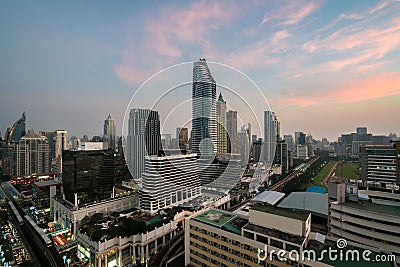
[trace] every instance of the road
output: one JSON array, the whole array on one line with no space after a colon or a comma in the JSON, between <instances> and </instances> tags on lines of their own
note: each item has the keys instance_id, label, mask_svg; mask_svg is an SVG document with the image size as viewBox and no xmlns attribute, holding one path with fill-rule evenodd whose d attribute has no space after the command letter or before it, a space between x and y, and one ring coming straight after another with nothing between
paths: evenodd
<instances>
[{"instance_id":1,"label":"road","mask_svg":"<svg viewBox=\"0 0 400 267\"><path fill-rule=\"evenodd\" d=\"M306 169L313 164L319 159L319 156L315 156L308 162L306 168L302 168L297 170L295 170L290 174L284 178L284 179L273 185L268 188L268 191L281 191L285 185L291 181L294 178L303 173L305 169Z\"/></svg>"},{"instance_id":2,"label":"road","mask_svg":"<svg viewBox=\"0 0 400 267\"><path fill-rule=\"evenodd\" d=\"M343 163L340 161L338 162L336 162L329 172L327 176L325 177L323 182L326 187L328 186L328 182L331 176L333 176L333 175L336 171L337 167L341 164Z\"/></svg>"},{"instance_id":3,"label":"road","mask_svg":"<svg viewBox=\"0 0 400 267\"><path fill-rule=\"evenodd\" d=\"M15 222L16 227L20 233L25 245L30 252L34 259L36 259L38 266L42 266L46 267L49 266L56 267L60 267L65 266L56 248L52 245L48 247L44 243L41 243L40 237L37 235L32 226L30 226L28 221L24 218L24 224L19 226L19 222ZM10 195L14 192L9 192L10 188L8 187L4 188L2 183L2 188L5 194L7 199L12 202L17 210L21 217L25 216L25 212L20 208L18 202Z\"/></svg>"}]
</instances>

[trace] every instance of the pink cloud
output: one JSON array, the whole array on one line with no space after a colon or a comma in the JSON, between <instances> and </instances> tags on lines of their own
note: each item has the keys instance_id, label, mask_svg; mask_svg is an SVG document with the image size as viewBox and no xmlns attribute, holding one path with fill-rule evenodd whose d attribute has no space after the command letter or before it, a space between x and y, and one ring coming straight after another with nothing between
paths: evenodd
<instances>
[{"instance_id":1,"label":"pink cloud","mask_svg":"<svg viewBox=\"0 0 400 267\"><path fill-rule=\"evenodd\" d=\"M167 65L175 64L183 55L183 48L189 44L198 48L199 52L207 52L212 50L207 35L211 32L226 26L239 16L240 16L243 9L237 5L225 5L219 2L209 1L199 1L191 4L181 9L166 7L155 12L155 16L150 20L144 21L145 36L141 37L140 39L132 38L128 41L121 64L114 65L115 74L121 79L129 83L135 83L142 82L149 76ZM134 25L134 27L140 27L143 25Z\"/></svg>"},{"instance_id":2,"label":"pink cloud","mask_svg":"<svg viewBox=\"0 0 400 267\"><path fill-rule=\"evenodd\" d=\"M350 81L344 81L345 84L336 87L329 91L320 91L303 95L292 95L279 97L279 102L288 105L293 105L301 107L327 105L332 104L349 103L363 101L400 94L400 72L388 72L365 78L353 79Z\"/></svg>"},{"instance_id":3,"label":"pink cloud","mask_svg":"<svg viewBox=\"0 0 400 267\"><path fill-rule=\"evenodd\" d=\"M377 5L368 11L370 15L371 14L375 13L381 10L387 6L390 2L394 2L391 0L384 0L386 1L382 1Z\"/></svg>"},{"instance_id":4,"label":"pink cloud","mask_svg":"<svg viewBox=\"0 0 400 267\"><path fill-rule=\"evenodd\" d=\"M318 8L317 4L313 2L303 1L287 1L272 12L268 12L265 14L261 24L267 23L271 21L278 21L281 26L288 26L297 24L304 20L308 16Z\"/></svg>"}]
</instances>

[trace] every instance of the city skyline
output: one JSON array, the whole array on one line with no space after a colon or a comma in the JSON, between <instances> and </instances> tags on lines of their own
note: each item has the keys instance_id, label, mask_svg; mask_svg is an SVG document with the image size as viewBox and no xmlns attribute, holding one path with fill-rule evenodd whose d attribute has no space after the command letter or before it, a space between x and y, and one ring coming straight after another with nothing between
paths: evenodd
<instances>
[{"instance_id":1,"label":"city skyline","mask_svg":"<svg viewBox=\"0 0 400 267\"><path fill-rule=\"evenodd\" d=\"M0 130L2 134L15 122L24 110L27 114L27 129L44 130L66 129L73 136L102 134L102 123L108 114L112 114L117 128L117 135L121 134L124 110L136 88L152 74L174 64L203 58L233 66L244 72L259 85L271 105L271 110L277 113L282 123L282 134L301 130L318 138L326 137L332 141L345 132L350 132L359 126L367 126L371 133L386 135L399 130L395 127L400 121L395 116L390 120L381 118L398 112L396 104L400 99L400 80L398 68L400 21L396 16L400 9L399 1L370 1L343 3L339 6L333 1L284 1L270 5L263 3L236 3L229 6L212 2L175 2L168 4L122 2L111 6L105 2L95 5L88 3L58 3L46 2L42 4L1 2L1 27L4 43L0 55L3 59L0 68L1 89L3 94L0 111ZM222 80L216 74L215 80Z\"/></svg>"}]
</instances>

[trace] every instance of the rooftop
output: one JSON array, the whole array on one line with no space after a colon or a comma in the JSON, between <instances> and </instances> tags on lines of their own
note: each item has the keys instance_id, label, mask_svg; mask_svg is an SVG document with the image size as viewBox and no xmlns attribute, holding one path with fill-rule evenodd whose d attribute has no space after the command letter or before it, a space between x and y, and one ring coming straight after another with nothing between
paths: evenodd
<instances>
[{"instance_id":1,"label":"rooftop","mask_svg":"<svg viewBox=\"0 0 400 267\"><path fill-rule=\"evenodd\" d=\"M324 194L313 192L293 192L279 203L278 207L283 208L302 210L308 211L312 213L317 215L321 215L324 217L328 217L328 198L326 194Z\"/></svg>"},{"instance_id":2,"label":"rooftop","mask_svg":"<svg viewBox=\"0 0 400 267\"><path fill-rule=\"evenodd\" d=\"M264 191L252 199L253 202L263 202L272 205L274 205L282 199L285 195L285 194L280 192L274 191Z\"/></svg>"},{"instance_id":3,"label":"rooftop","mask_svg":"<svg viewBox=\"0 0 400 267\"><path fill-rule=\"evenodd\" d=\"M48 180L44 181L34 182L34 184L35 186L40 188L52 186L61 186L62 182L61 181L53 180Z\"/></svg>"},{"instance_id":4,"label":"rooftop","mask_svg":"<svg viewBox=\"0 0 400 267\"><path fill-rule=\"evenodd\" d=\"M300 210L285 208L280 208L273 206L267 205L258 204L251 206L251 208L250 209L259 211L269 213L276 215L295 219L299 220L306 221L310 214L310 212L300 211Z\"/></svg>"},{"instance_id":5,"label":"rooftop","mask_svg":"<svg viewBox=\"0 0 400 267\"><path fill-rule=\"evenodd\" d=\"M342 205L347 207L361 210L369 212L381 214L398 217L400 218L400 210L398 206L391 206L385 205L375 204L369 201L361 201L357 202L347 201L349 202L342 203Z\"/></svg>"},{"instance_id":6,"label":"rooftop","mask_svg":"<svg viewBox=\"0 0 400 267\"><path fill-rule=\"evenodd\" d=\"M358 190L359 193L365 194L371 197L372 198L376 197L378 198L390 199L394 201L400 201L400 194L387 192L380 191L366 190Z\"/></svg>"},{"instance_id":7,"label":"rooftop","mask_svg":"<svg viewBox=\"0 0 400 267\"><path fill-rule=\"evenodd\" d=\"M236 216L236 215L232 213L220 210L215 209L211 209L201 214L194 217L194 220L200 221L213 226L220 228L225 224L237 217Z\"/></svg>"}]
</instances>

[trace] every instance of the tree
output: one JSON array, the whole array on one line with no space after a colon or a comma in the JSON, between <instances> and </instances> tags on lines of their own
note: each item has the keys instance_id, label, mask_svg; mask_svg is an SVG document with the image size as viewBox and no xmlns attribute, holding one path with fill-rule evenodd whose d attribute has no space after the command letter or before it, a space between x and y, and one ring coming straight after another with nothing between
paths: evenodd
<instances>
[{"instance_id":1,"label":"tree","mask_svg":"<svg viewBox=\"0 0 400 267\"><path fill-rule=\"evenodd\" d=\"M100 240L101 239L103 235L101 230L98 229L94 231L93 232L91 235L91 240L96 242Z\"/></svg>"}]
</instances>

